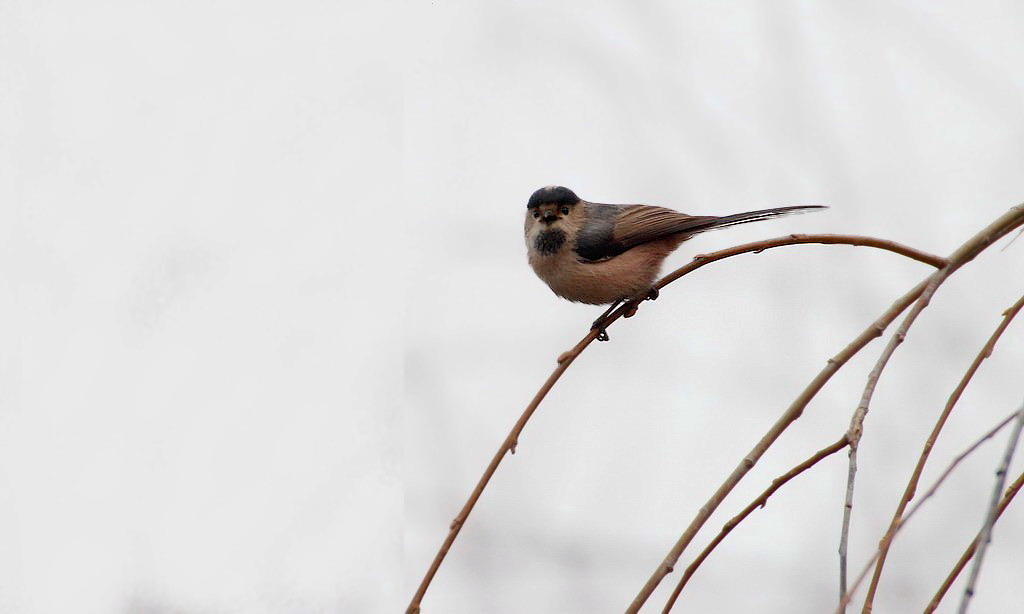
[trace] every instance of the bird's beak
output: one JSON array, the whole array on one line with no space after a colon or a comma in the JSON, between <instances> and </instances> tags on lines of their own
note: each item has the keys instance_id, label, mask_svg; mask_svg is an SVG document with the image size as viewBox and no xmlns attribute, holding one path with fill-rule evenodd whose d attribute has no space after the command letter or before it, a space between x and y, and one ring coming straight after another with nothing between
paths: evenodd
<instances>
[{"instance_id":1,"label":"bird's beak","mask_svg":"<svg viewBox=\"0 0 1024 614\"><path fill-rule=\"evenodd\" d=\"M545 223L549 224L554 221L558 219L557 211L552 210L548 210L543 212L542 219Z\"/></svg>"}]
</instances>

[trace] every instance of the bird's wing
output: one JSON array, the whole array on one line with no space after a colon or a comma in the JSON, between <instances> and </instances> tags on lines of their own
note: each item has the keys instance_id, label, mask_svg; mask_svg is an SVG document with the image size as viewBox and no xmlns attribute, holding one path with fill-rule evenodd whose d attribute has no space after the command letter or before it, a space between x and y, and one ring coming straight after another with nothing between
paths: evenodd
<instances>
[{"instance_id":1,"label":"bird's wing","mask_svg":"<svg viewBox=\"0 0 1024 614\"><path fill-rule=\"evenodd\" d=\"M661 207L645 205L609 205L588 203L588 222L585 230L578 234L575 251L586 261L595 261L614 257L636 246L671 235L704 230L717 218L713 216L691 216Z\"/></svg>"},{"instance_id":2,"label":"bird's wing","mask_svg":"<svg viewBox=\"0 0 1024 614\"><path fill-rule=\"evenodd\" d=\"M577 236L576 253L585 261L596 261L614 257L638 245L673 235L691 235L710 230L783 216L828 208L821 206L791 206L752 211L725 216L690 216L667 208L645 205L610 205L587 203L587 225Z\"/></svg>"},{"instance_id":3,"label":"bird's wing","mask_svg":"<svg viewBox=\"0 0 1024 614\"><path fill-rule=\"evenodd\" d=\"M662 207L643 205L631 205L623 208L617 217L613 234L613 240L629 248L671 235L702 230L717 218L713 216L692 216Z\"/></svg>"}]
</instances>

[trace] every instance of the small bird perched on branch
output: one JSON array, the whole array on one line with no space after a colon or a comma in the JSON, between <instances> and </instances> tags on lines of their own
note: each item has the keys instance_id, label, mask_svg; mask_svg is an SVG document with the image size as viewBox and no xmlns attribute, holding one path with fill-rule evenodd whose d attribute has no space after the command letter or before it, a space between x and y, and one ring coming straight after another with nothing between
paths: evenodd
<instances>
[{"instance_id":1,"label":"small bird perched on branch","mask_svg":"<svg viewBox=\"0 0 1024 614\"><path fill-rule=\"evenodd\" d=\"M598 340L609 339L603 328L603 320L623 301L657 299L658 291L653 285L667 256L693 235L710 230L791 214L826 208L821 206L793 206L754 211L725 216L691 216L666 208L641 204L625 205L591 203L580 199L572 190L559 186L548 186L535 191L528 201L525 232L529 263L537 275L558 295L571 301L597 305L612 305L592 326L599 331Z\"/></svg>"}]
</instances>

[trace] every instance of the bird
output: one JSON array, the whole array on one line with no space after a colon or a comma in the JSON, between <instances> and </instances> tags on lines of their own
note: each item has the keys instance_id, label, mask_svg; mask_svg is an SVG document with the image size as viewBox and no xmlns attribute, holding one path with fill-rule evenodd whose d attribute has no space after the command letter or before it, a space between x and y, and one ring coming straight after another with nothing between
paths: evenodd
<instances>
[{"instance_id":1,"label":"bird","mask_svg":"<svg viewBox=\"0 0 1024 614\"><path fill-rule=\"evenodd\" d=\"M655 300L659 295L654 283L665 259L686 240L701 232L792 214L828 208L820 205L791 206L765 209L723 216L692 216L664 207L641 204L603 204L582 200L571 189L561 186L547 186L534 191L528 201L524 229L530 267L556 295L574 302L596 305L612 305L592 324L600 341L609 340L603 325L606 317L620 304L626 301Z\"/></svg>"}]
</instances>

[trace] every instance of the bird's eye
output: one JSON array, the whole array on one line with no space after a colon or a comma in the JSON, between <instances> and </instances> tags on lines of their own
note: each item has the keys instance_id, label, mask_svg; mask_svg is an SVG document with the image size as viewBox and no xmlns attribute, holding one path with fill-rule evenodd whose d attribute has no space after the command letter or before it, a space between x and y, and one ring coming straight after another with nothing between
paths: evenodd
<instances>
[{"instance_id":1,"label":"bird's eye","mask_svg":"<svg viewBox=\"0 0 1024 614\"><path fill-rule=\"evenodd\" d=\"M532 213L533 218L539 218L540 216L539 210L535 209L534 209Z\"/></svg>"},{"instance_id":2,"label":"bird's eye","mask_svg":"<svg viewBox=\"0 0 1024 614\"><path fill-rule=\"evenodd\" d=\"M561 207L560 211L562 215L568 215L569 213L569 208L566 206L562 206L564 207Z\"/></svg>"}]
</instances>

